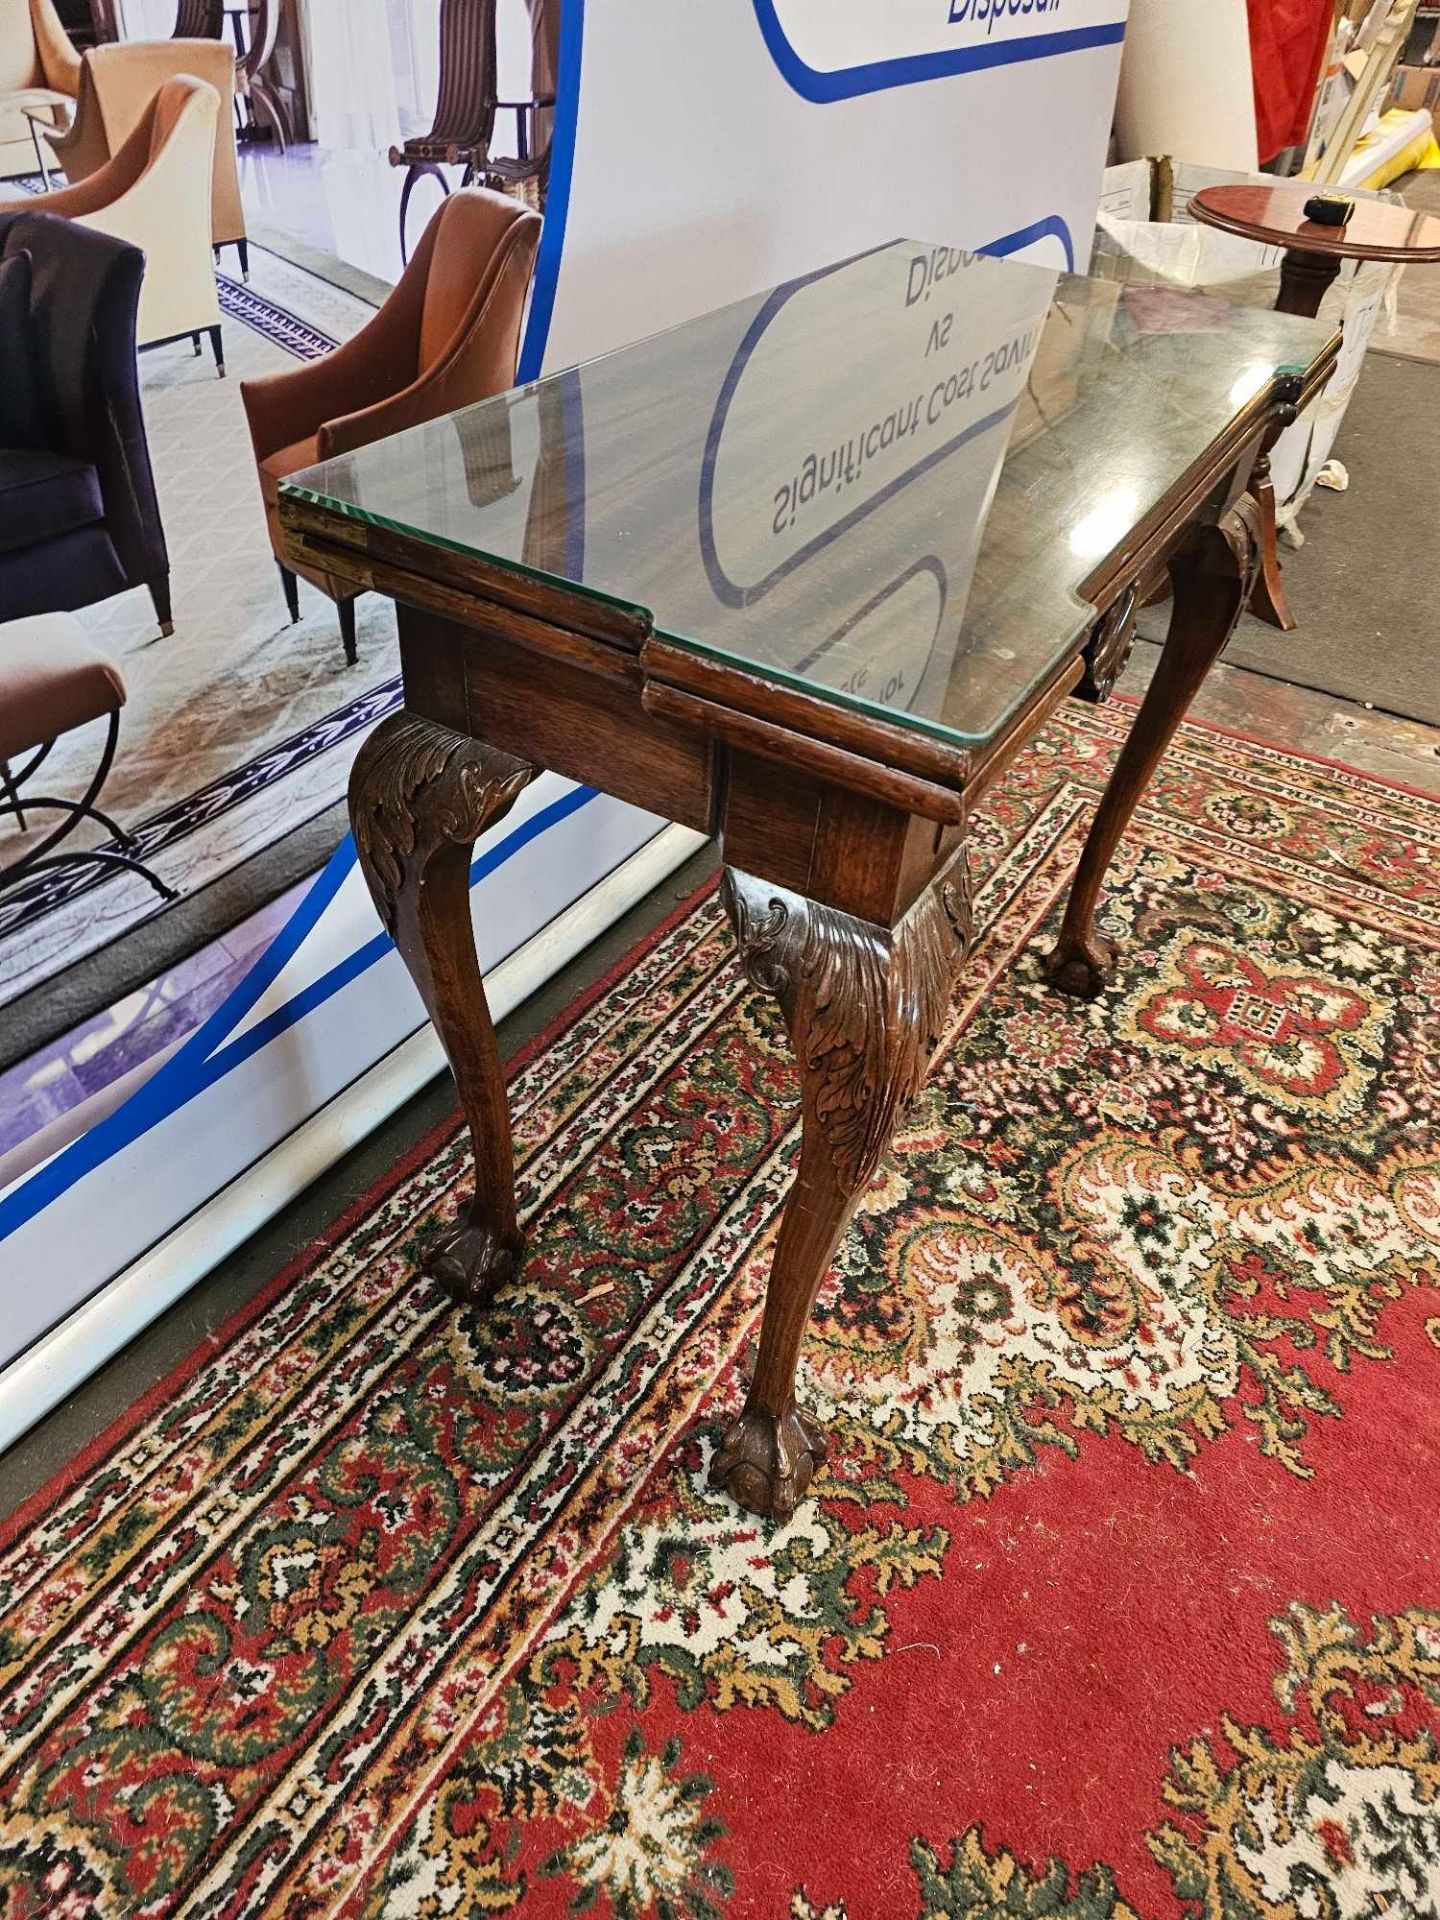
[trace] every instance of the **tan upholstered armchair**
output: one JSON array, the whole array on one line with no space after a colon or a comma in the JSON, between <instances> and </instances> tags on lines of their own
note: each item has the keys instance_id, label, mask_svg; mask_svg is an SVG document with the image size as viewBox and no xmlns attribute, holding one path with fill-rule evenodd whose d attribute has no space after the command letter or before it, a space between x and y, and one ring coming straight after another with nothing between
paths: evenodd
<instances>
[{"instance_id":1,"label":"tan upholstered armchair","mask_svg":"<svg viewBox=\"0 0 1440 1920\"><path fill-rule=\"evenodd\" d=\"M72 102L78 90L81 61L51 0L0 0L0 178L10 178L36 169L36 150L24 109L28 107L40 117L64 118L64 101L47 100L46 96L61 96Z\"/></svg>"},{"instance_id":2,"label":"tan upholstered armchair","mask_svg":"<svg viewBox=\"0 0 1440 1920\"><path fill-rule=\"evenodd\" d=\"M163 83L174 75L190 74L209 84L220 94L220 117L216 132L212 179L212 241L216 248L234 243L238 250L242 273L248 277L248 245L237 170L234 119L235 56L233 48L214 40L181 38L158 41L133 41L99 46L87 51L81 60L75 121L69 133L50 138L48 142L71 185L86 180L117 153L138 124ZM13 0L0 0L1 8Z\"/></svg>"},{"instance_id":3,"label":"tan upholstered armchair","mask_svg":"<svg viewBox=\"0 0 1440 1920\"><path fill-rule=\"evenodd\" d=\"M182 74L163 83L116 155L79 184L53 192L38 202L30 196L0 204L0 213L40 209L137 245L147 257L137 316L137 344L142 348L185 337L193 338L198 353L200 332L209 332L219 373L224 372L219 313L210 240L210 161L221 100L215 89L201 80Z\"/></svg>"},{"instance_id":4,"label":"tan upholstered armchair","mask_svg":"<svg viewBox=\"0 0 1440 1920\"><path fill-rule=\"evenodd\" d=\"M284 561L275 509L279 483L293 473L503 391L514 384L520 323L541 229L540 217L515 200L489 191L468 188L451 195L434 215L399 283L381 310L357 335L321 360L241 384L267 517L292 620L299 618L297 580ZM356 660L354 588L322 572L304 569L305 577L337 602L347 661Z\"/></svg>"}]
</instances>

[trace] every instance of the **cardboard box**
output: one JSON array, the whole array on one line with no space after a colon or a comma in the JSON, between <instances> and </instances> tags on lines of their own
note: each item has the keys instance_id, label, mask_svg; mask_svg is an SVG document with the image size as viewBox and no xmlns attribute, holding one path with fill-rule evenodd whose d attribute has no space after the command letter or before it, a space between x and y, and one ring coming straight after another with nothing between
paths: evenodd
<instances>
[{"instance_id":1,"label":"cardboard box","mask_svg":"<svg viewBox=\"0 0 1440 1920\"><path fill-rule=\"evenodd\" d=\"M1440 117L1440 66L1403 66L1396 67L1393 90L1394 105L1406 110L1431 112L1432 117Z\"/></svg>"}]
</instances>

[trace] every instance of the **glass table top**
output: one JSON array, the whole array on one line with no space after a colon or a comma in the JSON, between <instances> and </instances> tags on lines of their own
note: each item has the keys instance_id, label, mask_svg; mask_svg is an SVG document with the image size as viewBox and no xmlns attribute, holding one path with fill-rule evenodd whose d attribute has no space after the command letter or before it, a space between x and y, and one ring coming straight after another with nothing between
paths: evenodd
<instances>
[{"instance_id":1,"label":"glass table top","mask_svg":"<svg viewBox=\"0 0 1440 1920\"><path fill-rule=\"evenodd\" d=\"M943 248L898 243L719 311L626 349L298 473L285 490L340 514L639 610L673 643L968 746L991 738L1094 619L1080 589L1276 374L1310 367L1332 335L1328 326L1190 290L1079 277Z\"/></svg>"}]
</instances>

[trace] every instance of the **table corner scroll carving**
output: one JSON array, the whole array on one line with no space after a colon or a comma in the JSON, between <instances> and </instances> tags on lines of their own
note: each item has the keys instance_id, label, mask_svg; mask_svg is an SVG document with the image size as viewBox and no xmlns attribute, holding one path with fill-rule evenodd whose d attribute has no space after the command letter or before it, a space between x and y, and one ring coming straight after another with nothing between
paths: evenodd
<instances>
[{"instance_id":1,"label":"table corner scroll carving","mask_svg":"<svg viewBox=\"0 0 1440 1920\"><path fill-rule=\"evenodd\" d=\"M1133 651L1140 600L1138 587L1132 584L1121 593L1100 618L1085 649L1085 674L1074 690L1077 697L1100 705L1108 700Z\"/></svg>"},{"instance_id":2,"label":"table corner scroll carving","mask_svg":"<svg viewBox=\"0 0 1440 1920\"><path fill-rule=\"evenodd\" d=\"M443 846L470 844L509 807L537 772L531 765L403 709L382 721L367 738L356 757L350 781L350 815L359 861L381 920L392 939L396 935L401 896L412 876Z\"/></svg>"},{"instance_id":3,"label":"table corner scroll carving","mask_svg":"<svg viewBox=\"0 0 1440 1920\"><path fill-rule=\"evenodd\" d=\"M727 868L721 888L748 979L778 999L799 1058L808 1106L828 1147L836 1180L846 1192L858 1192L871 1178L899 1118L918 1092L941 1036L956 975L968 950L973 932L973 890L966 847L961 847L946 873L921 896L893 933Z\"/></svg>"}]
</instances>

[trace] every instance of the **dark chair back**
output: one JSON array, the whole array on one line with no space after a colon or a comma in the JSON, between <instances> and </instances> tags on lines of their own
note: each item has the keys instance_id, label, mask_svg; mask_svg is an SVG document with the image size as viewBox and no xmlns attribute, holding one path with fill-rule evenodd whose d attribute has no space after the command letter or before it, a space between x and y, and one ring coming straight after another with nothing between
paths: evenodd
<instances>
[{"instance_id":1,"label":"dark chair back","mask_svg":"<svg viewBox=\"0 0 1440 1920\"><path fill-rule=\"evenodd\" d=\"M176 23L172 38L199 38L218 39L223 37L224 27L223 0L178 0Z\"/></svg>"},{"instance_id":2,"label":"dark chair back","mask_svg":"<svg viewBox=\"0 0 1440 1920\"><path fill-rule=\"evenodd\" d=\"M139 393L136 318L145 257L137 247L55 215L28 211L0 220L0 258L22 250L31 254L31 324L47 411L54 430L49 450L92 464L98 476L107 532L132 585L162 577L168 566Z\"/></svg>"},{"instance_id":3,"label":"dark chair back","mask_svg":"<svg viewBox=\"0 0 1440 1920\"><path fill-rule=\"evenodd\" d=\"M93 22L93 31L90 44L112 44L122 39L117 12L117 0L89 0L90 10Z\"/></svg>"},{"instance_id":4,"label":"dark chair back","mask_svg":"<svg viewBox=\"0 0 1440 1920\"><path fill-rule=\"evenodd\" d=\"M441 0L439 82L436 115L427 142L465 148L486 147L493 131L497 101L496 0Z\"/></svg>"},{"instance_id":5,"label":"dark chair back","mask_svg":"<svg viewBox=\"0 0 1440 1920\"><path fill-rule=\"evenodd\" d=\"M96 12L89 0L56 0L56 11L68 37L78 50L96 44L101 37Z\"/></svg>"}]
</instances>

